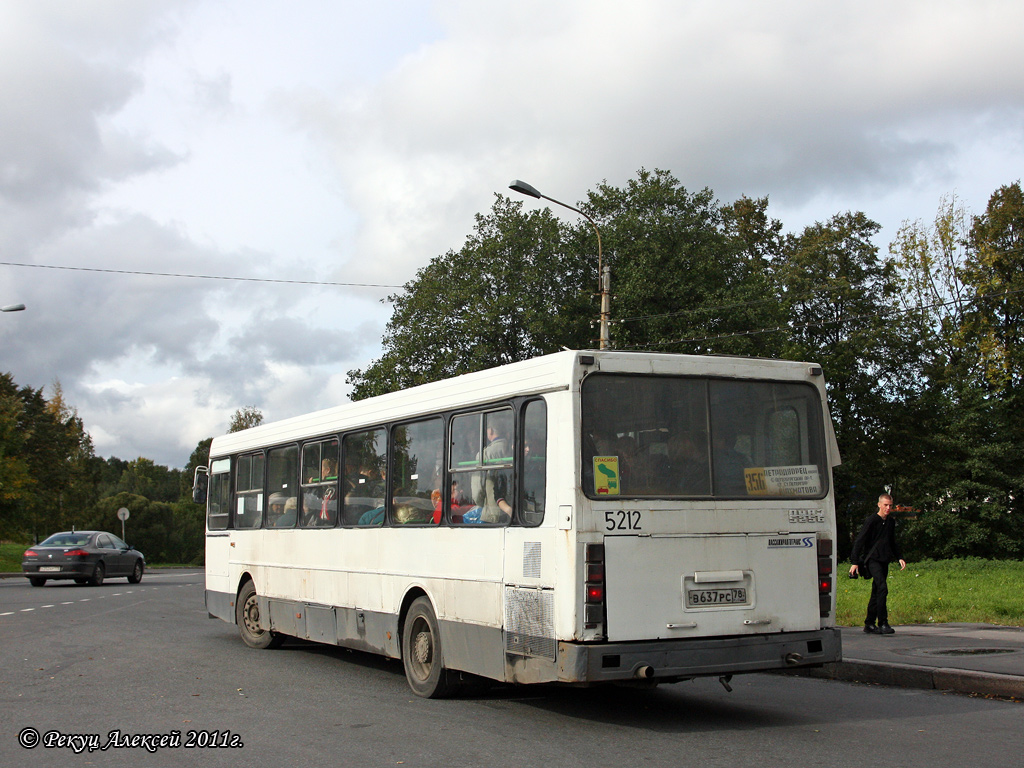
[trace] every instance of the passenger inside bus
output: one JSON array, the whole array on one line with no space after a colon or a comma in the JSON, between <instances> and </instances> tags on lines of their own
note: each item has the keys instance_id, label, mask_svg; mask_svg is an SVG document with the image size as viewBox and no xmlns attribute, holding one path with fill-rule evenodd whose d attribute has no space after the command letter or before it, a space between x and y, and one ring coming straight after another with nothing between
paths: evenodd
<instances>
[{"instance_id":1,"label":"passenger inside bus","mask_svg":"<svg viewBox=\"0 0 1024 768\"><path fill-rule=\"evenodd\" d=\"M506 523L511 519L513 509L509 501L511 497L511 469L494 469L472 473L472 481L473 498L480 510L477 516L472 509L463 516L463 522ZM494 419L489 422L486 431L488 443L483 450L482 461L484 465L490 464L511 463L513 447L511 441L503 435L501 420Z\"/></svg>"},{"instance_id":2,"label":"passenger inside bus","mask_svg":"<svg viewBox=\"0 0 1024 768\"><path fill-rule=\"evenodd\" d=\"M315 518L311 523L316 526L328 527L334 525L337 515L338 506L337 493L337 461L332 458L324 458L321 467L321 483L331 483L323 487L319 510L315 512Z\"/></svg>"},{"instance_id":3,"label":"passenger inside bus","mask_svg":"<svg viewBox=\"0 0 1024 768\"><path fill-rule=\"evenodd\" d=\"M749 457L736 449L737 433L729 424L715 430L713 442L713 459L715 494L732 496L739 495L746 495L745 469L751 465Z\"/></svg>"},{"instance_id":4,"label":"passenger inside bus","mask_svg":"<svg viewBox=\"0 0 1024 768\"><path fill-rule=\"evenodd\" d=\"M666 492L674 494L691 494L702 495L710 493L709 470L706 438L702 433L681 431L672 435L667 442L667 462L663 476L666 483Z\"/></svg>"},{"instance_id":5,"label":"passenger inside bus","mask_svg":"<svg viewBox=\"0 0 1024 768\"><path fill-rule=\"evenodd\" d=\"M385 457L380 454L376 446L384 441L383 429L349 435L344 441L345 453L345 468L342 480L343 497L342 525L382 525L384 518L384 500L386 485L383 469Z\"/></svg>"},{"instance_id":6,"label":"passenger inside bus","mask_svg":"<svg viewBox=\"0 0 1024 768\"><path fill-rule=\"evenodd\" d=\"M296 522L296 517L297 505L295 497L289 497L282 493L275 493L270 496L269 503L268 522L271 527L293 527Z\"/></svg>"}]
</instances>

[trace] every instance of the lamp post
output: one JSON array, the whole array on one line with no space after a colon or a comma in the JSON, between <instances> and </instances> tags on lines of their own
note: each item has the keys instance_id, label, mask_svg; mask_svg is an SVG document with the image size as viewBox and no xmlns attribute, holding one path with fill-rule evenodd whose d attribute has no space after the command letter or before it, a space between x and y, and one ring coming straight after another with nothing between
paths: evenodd
<instances>
[{"instance_id":1,"label":"lamp post","mask_svg":"<svg viewBox=\"0 0 1024 768\"><path fill-rule=\"evenodd\" d=\"M595 222L588 214L577 208L543 194L531 185L521 180L515 180L509 185L510 189L535 198L547 200L573 211L584 217L594 229L597 237L599 266L599 291L601 298L600 323L600 334L599 349L605 349L610 347L608 326L610 313L610 267L603 264L601 239L599 230Z\"/></svg>"},{"instance_id":2,"label":"lamp post","mask_svg":"<svg viewBox=\"0 0 1024 768\"><path fill-rule=\"evenodd\" d=\"M0 307L0 311L5 312L13 312L22 311L26 309L25 304L13 304Z\"/></svg>"}]
</instances>

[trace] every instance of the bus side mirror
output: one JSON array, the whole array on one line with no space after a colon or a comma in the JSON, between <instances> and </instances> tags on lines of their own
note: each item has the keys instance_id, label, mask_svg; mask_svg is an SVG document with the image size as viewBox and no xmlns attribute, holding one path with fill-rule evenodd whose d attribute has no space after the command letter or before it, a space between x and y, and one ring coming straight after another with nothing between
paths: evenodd
<instances>
[{"instance_id":1,"label":"bus side mirror","mask_svg":"<svg viewBox=\"0 0 1024 768\"><path fill-rule=\"evenodd\" d=\"M205 504L207 498L208 480L207 467L196 467L194 478L193 491L193 502L199 504Z\"/></svg>"}]
</instances>

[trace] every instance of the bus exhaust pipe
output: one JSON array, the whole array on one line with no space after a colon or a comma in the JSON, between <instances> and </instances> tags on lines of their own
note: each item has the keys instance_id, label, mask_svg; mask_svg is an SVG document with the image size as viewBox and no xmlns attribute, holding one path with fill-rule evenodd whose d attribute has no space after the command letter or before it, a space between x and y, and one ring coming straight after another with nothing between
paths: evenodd
<instances>
[{"instance_id":1,"label":"bus exhaust pipe","mask_svg":"<svg viewBox=\"0 0 1024 768\"><path fill-rule=\"evenodd\" d=\"M634 676L638 679L652 679L654 676L654 668L648 665L642 665L636 669Z\"/></svg>"},{"instance_id":2,"label":"bus exhaust pipe","mask_svg":"<svg viewBox=\"0 0 1024 768\"><path fill-rule=\"evenodd\" d=\"M804 660L801 654L794 652L786 655L785 658L785 663L790 666L794 666L799 664Z\"/></svg>"}]
</instances>

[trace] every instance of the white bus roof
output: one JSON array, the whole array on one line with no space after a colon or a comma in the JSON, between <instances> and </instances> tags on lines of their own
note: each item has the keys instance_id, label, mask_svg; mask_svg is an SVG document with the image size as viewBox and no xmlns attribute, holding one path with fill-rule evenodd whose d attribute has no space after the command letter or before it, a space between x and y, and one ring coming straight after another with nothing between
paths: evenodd
<instances>
[{"instance_id":1,"label":"white bus roof","mask_svg":"<svg viewBox=\"0 0 1024 768\"><path fill-rule=\"evenodd\" d=\"M571 389L578 386L583 372L605 372L702 375L745 379L812 380L812 368L820 382L820 367L805 362L720 356L704 356L607 350L567 350L560 352L455 377L266 424L218 437L212 442L210 456L215 457L365 427L451 409L475 406L512 397ZM822 382L818 388L825 397Z\"/></svg>"}]
</instances>

